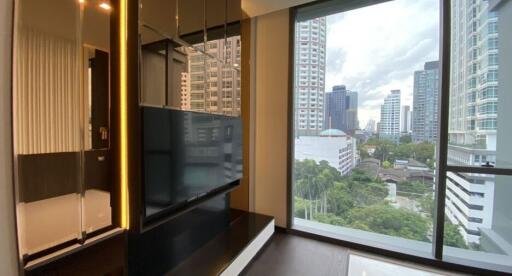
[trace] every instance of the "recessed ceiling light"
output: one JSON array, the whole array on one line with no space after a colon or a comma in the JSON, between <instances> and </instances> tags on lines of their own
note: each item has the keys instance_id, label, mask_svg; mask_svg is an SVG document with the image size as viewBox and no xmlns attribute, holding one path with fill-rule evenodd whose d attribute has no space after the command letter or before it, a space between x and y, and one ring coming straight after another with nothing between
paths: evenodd
<instances>
[{"instance_id":1,"label":"recessed ceiling light","mask_svg":"<svg viewBox=\"0 0 512 276\"><path fill-rule=\"evenodd\" d=\"M77 1L81 4L84 4L85 2L85 0L79 0Z\"/></svg>"},{"instance_id":2,"label":"recessed ceiling light","mask_svg":"<svg viewBox=\"0 0 512 276\"><path fill-rule=\"evenodd\" d=\"M111 10L111 6L107 3L105 2L101 2L103 3L100 3L99 7L105 10Z\"/></svg>"}]
</instances>

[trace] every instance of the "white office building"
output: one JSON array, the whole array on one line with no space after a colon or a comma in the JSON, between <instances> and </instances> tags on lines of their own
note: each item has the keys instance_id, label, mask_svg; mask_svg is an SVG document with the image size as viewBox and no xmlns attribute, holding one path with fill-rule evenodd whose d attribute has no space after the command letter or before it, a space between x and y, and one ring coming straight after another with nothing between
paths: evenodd
<instances>
[{"instance_id":1,"label":"white office building","mask_svg":"<svg viewBox=\"0 0 512 276\"><path fill-rule=\"evenodd\" d=\"M329 129L321 132L319 136L302 136L295 138L295 160L302 160L308 159L313 160L318 163L324 160L328 162L330 166L335 168L343 175L347 175L357 164L358 157L356 147L356 139L346 134L342 131L334 129Z\"/></svg>"}]
</instances>

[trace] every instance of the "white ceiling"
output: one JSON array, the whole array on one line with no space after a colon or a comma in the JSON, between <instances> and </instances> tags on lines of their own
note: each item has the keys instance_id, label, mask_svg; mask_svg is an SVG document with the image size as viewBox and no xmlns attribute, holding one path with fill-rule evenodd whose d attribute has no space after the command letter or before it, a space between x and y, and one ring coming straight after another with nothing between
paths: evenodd
<instances>
[{"instance_id":1,"label":"white ceiling","mask_svg":"<svg viewBox=\"0 0 512 276\"><path fill-rule=\"evenodd\" d=\"M296 6L310 2L317 1L315 0L242 0L242 9L248 17L253 17L258 16L270 13L276 11Z\"/></svg>"}]
</instances>

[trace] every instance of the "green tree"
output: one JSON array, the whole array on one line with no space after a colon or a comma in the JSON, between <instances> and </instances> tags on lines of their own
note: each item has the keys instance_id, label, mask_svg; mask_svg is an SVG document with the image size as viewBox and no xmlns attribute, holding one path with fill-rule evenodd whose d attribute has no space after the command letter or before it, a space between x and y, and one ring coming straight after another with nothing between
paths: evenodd
<instances>
[{"instance_id":1,"label":"green tree","mask_svg":"<svg viewBox=\"0 0 512 276\"><path fill-rule=\"evenodd\" d=\"M388 188L386 184L379 179L373 179L363 171L358 169L352 171L351 175L348 177L347 182L349 191L348 192L350 198L354 200L354 206L362 207L380 203L384 202L384 201L388 194Z\"/></svg>"},{"instance_id":2,"label":"green tree","mask_svg":"<svg viewBox=\"0 0 512 276\"><path fill-rule=\"evenodd\" d=\"M463 237L460 232L459 227L461 226L453 224L448 221L446 221L444 225L444 239L443 244L447 246L457 247L458 248L467 249L469 248Z\"/></svg>"},{"instance_id":3,"label":"green tree","mask_svg":"<svg viewBox=\"0 0 512 276\"><path fill-rule=\"evenodd\" d=\"M412 138L411 135L407 134L409 135L404 135L400 137L399 142L401 144L407 144L412 142Z\"/></svg>"},{"instance_id":4,"label":"green tree","mask_svg":"<svg viewBox=\"0 0 512 276\"><path fill-rule=\"evenodd\" d=\"M435 208L435 204L434 200L433 195L434 194L430 193L425 195L420 199L419 200L420 207L422 211L422 212L426 213L431 218L433 218Z\"/></svg>"},{"instance_id":5,"label":"green tree","mask_svg":"<svg viewBox=\"0 0 512 276\"><path fill-rule=\"evenodd\" d=\"M382 162L386 161L394 162L392 155L396 148L396 145L391 142L387 140L380 140L374 145L376 146L374 154L373 153L374 157L378 159Z\"/></svg>"},{"instance_id":6,"label":"green tree","mask_svg":"<svg viewBox=\"0 0 512 276\"><path fill-rule=\"evenodd\" d=\"M346 220L348 227L379 233L387 235L422 241L429 241L428 236L430 225L428 221L419 214L403 208L395 208L386 204L376 205L366 207L353 209L350 211Z\"/></svg>"},{"instance_id":7,"label":"green tree","mask_svg":"<svg viewBox=\"0 0 512 276\"><path fill-rule=\"evenodd\" d=\"M392 164L387 160L386 160L382 162L382 167L386 169L392 168Z\"/></svg>"},{"instance_id":8,"label":"green tree","mask_svg":"<svg viewBox=\"0 0 512 276\"><path fill-rule=\"evenodd\" d=\"M309 213L311 203L310 201L300 197L296 196L294 198L294 217L305 219L310 219Z\"/></svg>"},{"instance_id":9,"label":"green tree","mask_svg":"<svg viewBox=\"0 0 512 276\"><path fill-rule=\"evenodd\" d=\"M412 158L427 165L431 168L435 167L434 166L434 162L435 146L433 143L426 142L422 142L417 144L416 143L412 149Z\"/></svg>"},{"instance_id":10,"label":"green tree","mask_svg":"<svg viewBox=\"0 0 512 276\"><path fill-rule=\"evenodd\" d=\"M343 182L336 182L331 189L327 191L327 195L328 211L338 216L342 216L351 209L355 206L355 202L351 194L347 183Z\"/></svg>"},{"instance_id":11,"label":"green tree","mask_svg":"<svg viewBox=\"0 0 512 276\"><path fill-rule=\"evenodd\" d=\"M370 156L365 146L365 144L357 144L357 149L361 158L361 159L365 159L370 157Z\"/></svg>"},{"instance_id":12,"label":"green tree","mask_svg":"<svg viewBox=\"0 0 512 276\"><path fill-rule=\"evenodd\" d=\"M316 214L313 219L314 220L319 222L328 224L332 225L336 225L341 226L345 225L346 223L344 219L331 213L327 213L323 214L319 213L321 214Z\"/></svg>"},{"instance_id":13,"label":"green tree","mask_svg":"<svg viewBox=\"0 0 512 276\"><path fill-rule=\"evenodd\" d=\"M307 205L308 210L304 210L304 217L310 219L317 213L326 213L328 208L328 192L333 186L336 181L341 181L342 178L340 173L334 168L330 166L328 162L323 160L317 163L313 160L307 160L300 161L296 160L295 165L295 196L308 200L311 203Z\"/></svg>"},{"instance_id":14,"label":"green tree","mask_svg":"<svg viewBox=\"0 0 512 276\"><path fill-rule=\"evenodd\" d=\"M426 184L419 181L405 181L397 183L397 192L399 192L404 193L406 197L413 198L417 198L421 197L425 194L432 190L432 186Z\"/></svg>"}]
</instances>

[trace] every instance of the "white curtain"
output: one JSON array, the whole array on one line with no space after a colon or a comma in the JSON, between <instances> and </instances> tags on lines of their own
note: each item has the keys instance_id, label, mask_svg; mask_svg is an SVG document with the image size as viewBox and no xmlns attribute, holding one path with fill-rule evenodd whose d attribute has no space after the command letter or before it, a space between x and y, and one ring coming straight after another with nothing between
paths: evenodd
<instances>
[{"instance_id":1,"label":"white curtain","mask_svg":"<svg viewBox=\"0 0 512 276\"><path fill-rule=\"evenodd\" d=\"M14 56L13 107L15 154L38 154L43 153L80 151L80 92L81 48L77 41L59 37L18 25L15 33ZM69 194L63 196L27 203L20 202L17 206L20 247L22 254L33 253L72 239L80 237L81 226L80 194Z\"/></svg>"},{"instance_id":2,"label":"white curtain","mask_svg":"<svg viewBox=\"0 0 512 276\"><path fill-rule=\"evenodd\" d=\"M17 31L15 46L15 56L14 103L14 114L15 148L16 154L27 154L80 151L80 60L81 47L78 42L50 35L21 26Z\"/></svg>"}]
</instances>

